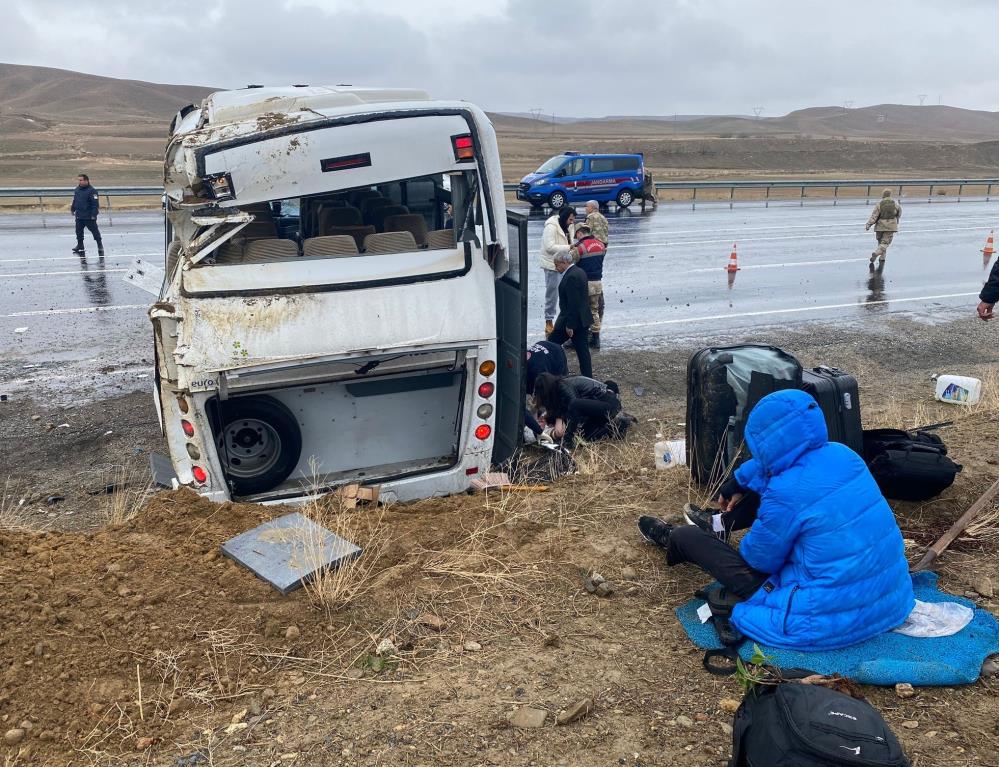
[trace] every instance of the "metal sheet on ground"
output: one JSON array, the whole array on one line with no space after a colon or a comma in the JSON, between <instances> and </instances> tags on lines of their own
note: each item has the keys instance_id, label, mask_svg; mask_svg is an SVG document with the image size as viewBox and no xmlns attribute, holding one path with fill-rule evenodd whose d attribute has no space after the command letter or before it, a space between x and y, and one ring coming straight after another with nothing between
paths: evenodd
<instances>
[{"instance_id":1,"label":"metal sheet on ground","mask_svg":"<svg viewBox=\"0 0 999 767\"><path fill-rule=\"evenodd\" d=\"M336 567L361 554L362 549L297 512L262 524L224 543L221 548L224 554L245 567L286 595L314 579L317 573L329 568Z\"/></svg>"}]
</instances>

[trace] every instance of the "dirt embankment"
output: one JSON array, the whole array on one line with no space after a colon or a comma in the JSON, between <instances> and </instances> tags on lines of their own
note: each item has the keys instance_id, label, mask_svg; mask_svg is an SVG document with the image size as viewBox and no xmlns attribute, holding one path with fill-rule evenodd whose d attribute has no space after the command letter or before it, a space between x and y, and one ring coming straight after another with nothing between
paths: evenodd
<instances>
[{"instance_id":1,"label":"dirt embankment","mask_svg":"<svg viewBox=\"0 0 999 767\"><path fill-rule=\"evenodd\" d=\"M682 434L684 365L688 349L651 353L600 353L600 367L621 384L627 409L640 418L627 442L598 445L578 452L579 474L558 480L548 492L499 496L466 496L348 512L331 503L308 510L366 550L350 570L285 598L217 553L222 541L286 510L206 502L188 491L160 493L141 509L123 503L121 523L93 530L102 515L96 497L80 496L75 516L89 519L91 532L32 531L37 517L6 505L0 539L0 611L5 617L1 643L0 731L22 731L1 747L10 764L417 765L720 765L728 755L728 701L739 697L738 684L706 675L672 613L706 578L690 567L666 569L659 554L640 543L634 521L643 512L676 517L682 502L704 500L683 471L655 472L650 448L656 433ZM964 471L941 497L923 504L893 503L911 557L916 558L999 473L994 447L999 437L996 397L968 410L932 403L930 372L980 374L994 394L996 348L985 328L957 336L953 326L930 327L886 319L883 337L850 337L841 328L772 334L807 364L834 363L859 375L866 425L913 425L954 419L941 433ZM915 698L899 699L892 690L863 689L896 730L912 759L923 765L991 764L999 744L993 724L999 708L999 679L993 677L962 688L922 689ZM976 591L979 605L997 611L994 584L999 584L999 508L992 508L970 535L962 536L940 562L941 587L959 594ZM509 726L509 716L524 706L548 712L542 730ZM571 725L554 725L555 715L584 698L594 700L593 712ZM616 587L607 599L586 592L580 572L597 570ZM66 472L78 458L71 450L62 458ZM17 454L9 454L11 471L18 473ZM376 652L386 638L396 649Z\"/></svg>"}]
</instances>

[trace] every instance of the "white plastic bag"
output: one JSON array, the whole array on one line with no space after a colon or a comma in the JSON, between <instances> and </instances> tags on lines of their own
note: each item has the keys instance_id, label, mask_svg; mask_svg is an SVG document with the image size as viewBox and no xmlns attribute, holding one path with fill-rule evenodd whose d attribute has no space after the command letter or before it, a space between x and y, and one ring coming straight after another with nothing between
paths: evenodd
<instances>
[{"instance_id":1,"label":"white plastic bag","mask_svg":"<svg viewBox=\"0 0 999 767\"><path fill-rule=\"evenodd\" d=\"M904 623L893 631L904 635L919 638L930 638L950 636L959 632L969 624L974 616L974 610L955 602L942 602L928 603L916 599L914 608Z\"/></svg>"}]
</instances>

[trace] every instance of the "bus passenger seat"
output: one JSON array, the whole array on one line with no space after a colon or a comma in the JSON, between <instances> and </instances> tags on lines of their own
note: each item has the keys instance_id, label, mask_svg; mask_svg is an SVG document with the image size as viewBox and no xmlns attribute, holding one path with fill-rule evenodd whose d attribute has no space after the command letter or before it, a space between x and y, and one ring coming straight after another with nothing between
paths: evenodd
<instances>
[{"instance_id":1,"label":"bus passenger seat","mask_svg":"<svg viewBox=\"0 0 999 767\"><path fill-rule=\"evenodd\" d=\"M375 233L375 227L367 225L365 226L347 226L333 227L326 232L324 236L348 235L354 238L357 247L359 251L363 248L363 244L366 237Z\"/></svg>"},{"instance_id":2,"label":"bus passenger seat","mask_svg":"<svg viewBox=\"0 0 999 767\"><path fill-rule=\"evenodd\" d=\"M416 242L412 234L407 231L370 234L364 239L364 246L366 254L386 254L408 252L417 250Z\"/></svg>"},{"instance_id":3,"label":"bus passenger seat","mask_svg":"<svg viewBox=\"0 0 999 767\"><path fill-rule=\"evenodd\" d=\"M384 221L384 232L390 232L407 231L411 233L416 241L417 245L421 247L425 246L427 242L427 227L425 218L421 215L417 214L396 214L398 215L387 216Z\"/></svg>"},{"instance_id":4,"label":"bus passenger seat","mask_svg":"<svg viewBox=\"0 0 999 767\"><path fill-rule=\"evenodd\" d=\"M427 232L427 245L428 249L452 249L456 247L455 231L452 229L444 229Z\"/></svg>"},{"instance_id":5,"label":"bus passenger seat","mask_svg":"<svg viewBox=\"0 0 999 767\"><path fill-rule=\"evenodd\" d=\"M295 241L287 239L270 238L253 240L247 242L243 258L243 263L258 263L284 260L299 257L298 246Z\"/></svg>"},{"instance_id":6,"label":"bus passenger seat","mask_svg":"<svg viewBox=\"0 0 999 767\"><path fill-rule=\"evenodd\" d=\"M377 231L382 232L386 231L384 227L385 220L390 216L403 215L409 214L409 210L406 206L400 205L389 205L374 209L372 213L369 222L375 226Z\"/></svg>"},{"instance_id":7,"label":"bus passenger seat","mask_svg":"<svg viewBox=\"0 0 999 767\"><path fill-rule=\"evenodd\" d=\"M362 225L362 218L360 209L352 207L334 207L324 204L319 214L319 234L325 234L331 227L346 226L357 226Z\"/></svg>"},{"instance_id":8,"label":"bus passenger seat","mask_svg":"<svg viewBox=\"0 0 999 767\"><path fill-rule=\"evenodd\" d=\"M303 252L305 257L345 257L356 256L359 251L354 237L347 235L335 235L333 236L321 236L306 239L303 244Z\"/></svg>"},{"instance_id":9,"label":"bus passenger seat","mask_svg":"<svg viewBox=\"0 0 999 767\"><path fill-rule=\"evenodd\" d=\"M383 207L389 206L393 204L390 200L380 197L372 197L364 200L360 203L360 207L364 219L366 223L372 223L371 219L375 211Z\"/></svg>"}]
</instances>

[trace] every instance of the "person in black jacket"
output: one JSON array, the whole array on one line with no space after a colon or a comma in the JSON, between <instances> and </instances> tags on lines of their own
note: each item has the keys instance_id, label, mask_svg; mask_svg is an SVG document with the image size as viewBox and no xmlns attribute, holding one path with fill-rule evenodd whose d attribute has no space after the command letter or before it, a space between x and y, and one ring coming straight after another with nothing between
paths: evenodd
<instances>
[{"instance_id":1,"label":"person in black jacket","mask_svg":"<svg viewBox=\"0 0 999 767\"><path fill-rule=\"evenodd\" d=\"M569 340L576 352L580 369L580 374L588 378L592 376L592 365L588 342L589 328L593 320L590 306L587 274L583 269L573 263L573 256L568 252L561 252L556 255L554 260L556 269L562 276L558 286L559 306L559 313L556 319L554 329L548 340L559 345Z\"/></svg>"},{"instance_id":2,"label":"person in black jacket","mask_svg":"<svg viewBox=\"0 0 999 767\"><path fill-rule=\"evenodd\" d=\"M98 255L103 257L104 253L101 234L97 225L97 219L99 212L99 192L90 184L88 175L81 173L78 177L78 185L74 191L74 195L71 210L75 218L75 230L77 243L72 252L82 255L85 254L83 238L85 228L90 231L98 247Z\"/></svg>"},{"instance_id":3,"label":"person in black jacket","mask_svg":"<svg viewBox=\"0 0 999 767\"><path fill-rule=\"evenodd\" d=\"M602 383L586 376L557 376L543 372L535 382L535 403L545 411L546 422L555 424L554 437L562 439L564 444L572 445L577 434L588 441L592 441L619 435L619 430L615 425L615 418L621 411L621 403L618 397L617 385L611 381Z\"/></svg>"},{"instance_id":4,"label":"person in black jacket","mask_svg":"<svg viewBox=\"0 0 999 767\"><path fill-rule=\"evenodd\" d=\"M994 306L999 300L999 260L998 258L990 273L990 275L979 296L980 302L977 308L978 316L984 321L988 321L994 317L993 310Z\"/></svg>"},{"instance_id":5,"label":"person in black jacket","mask_svg":"<svg viewBox=\"0 0 999 767\"><path fill-rule=\"evenodd\" d=\"M565 376L568 372L566 356L561 346L548 341L539 341L527 349L526 356L525 374L526 392L529 396L534 396L537 377L544 373L548 373L558 376ZM525 412L525 424L536 437L541 435L543 429L532 410L526 407Z\"/></svg>"}]
</instances>

